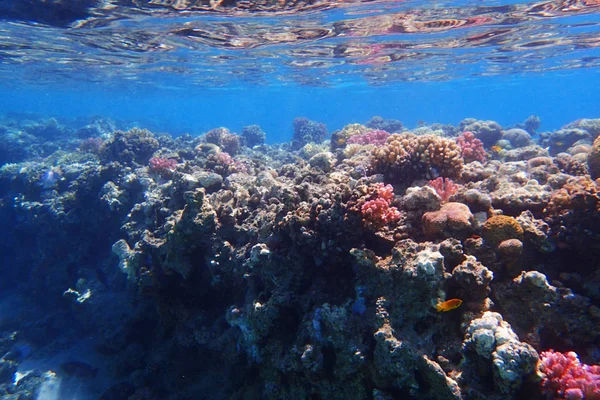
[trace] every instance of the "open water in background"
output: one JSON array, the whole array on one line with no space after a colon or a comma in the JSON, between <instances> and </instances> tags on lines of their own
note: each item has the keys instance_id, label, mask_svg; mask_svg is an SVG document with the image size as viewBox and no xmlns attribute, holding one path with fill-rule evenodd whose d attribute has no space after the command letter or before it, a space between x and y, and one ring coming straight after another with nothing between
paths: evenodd
<instances>
[{"instance_id":1,"label":"open water in background","mask_svg":"<svg viewBox=\"0 0 600 400\"><path fill-rule=\"evenodd\" d=\"M0 112L28 112L64 118L98 115L136 122L155 131L197 134L220 125L239 132L242 126L259 123L272 143L291 139L291 120L299 115L327 123L330 131L352 122L364 122L374 115L398 119L410 128L420 121L456 124L465 117L495 120L503 125L517 124L533 113L541 117L542 130L552 130L578 118L597 117L600 100L600 50L600 3L594 0L543 2L494 1L417 1L230 2L179 0L117 0L98 2L56 0L23 7L23 2L5 0L0 8Z\"/></svg>"}]
</instances>

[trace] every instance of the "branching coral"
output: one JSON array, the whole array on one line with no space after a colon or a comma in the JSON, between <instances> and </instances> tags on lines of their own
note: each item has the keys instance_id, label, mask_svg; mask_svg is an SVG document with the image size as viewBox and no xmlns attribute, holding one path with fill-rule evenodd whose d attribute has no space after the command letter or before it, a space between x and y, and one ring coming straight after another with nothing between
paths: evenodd
<instances>
[{"instance_id":1,"label":"branching coral","mask_svg":"<svg viewBox=\"0 0 600 400\"><path fill-rule=\"evenodd\" d=\"M406 133L404 134L393 134L387 140L385 145L374 150L371 165L375 172L386 174L388 178L397 180L401 178L408 180L426 177L436 177L440 176L453 178L461 176L463 164L460 147L451 139L433 135L418 136Z\"/></svg>"},{"instance_id":2,"label":"branching coral","mask_svg":"<svg viewBox=\"0 0 600 400\"><path fill-rule=\"evenodd\" d=\"M486 154L482 140L477 139L473 133L469 131L465 131L461 136L457 137L457 142L461 149L461 154L465 161L465 162L478 161L484 162L486 159Z\"/></svg>"},{"instance_id":3,"label":"branching coral","mask_svg":"<svg viewBox=\"0 0 600 400\"><path fill-rule=\"evenodd\" d=\"M396 207L392 207L391 203L394 197L393 188L391 185L384 185L380 183L374 185L376 192L376 196L362 205L361 210L364 225L369 228L377 229L390 223L400 219L400 214Z\"/></svg>"},{"instance_id":4,"label":"branching coral","mask_svg":"<svg viewBox=\"0 0 600 400\"><path fill-rule=\"evenodd\" d=\"M554 399L579 400L600 400L600 366L596 365L587 365L580 362L578 356L575 352L562 353L551 350L541 353L539 369L546 375L542 382L542 386L544 393Z\"/></svg>"},{"instance_id":5,"label":"branching coral","mask_svg":"<svg viewBox=\"0 0 600 400\"><path fill-rule=\"evenodd\" d=\"M451 196L455 194L459 187L451 180L452 179L439 177L434 180L429 181L429 185L434 189L443 202L448 202Z\"/></svg>"}]
</instances>

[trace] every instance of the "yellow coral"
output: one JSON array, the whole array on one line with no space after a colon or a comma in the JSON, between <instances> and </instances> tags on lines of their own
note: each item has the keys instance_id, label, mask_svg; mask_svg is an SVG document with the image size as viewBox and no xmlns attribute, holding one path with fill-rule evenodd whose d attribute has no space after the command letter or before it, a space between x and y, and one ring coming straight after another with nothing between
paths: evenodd
<instances>
[{"instance_id":1,"label":"yellow coral","mask_svg":"<svg viewBox=\"0 0 600 400\"><path fill-rule=\"evenodd\" d=\"M502 242L509 239L517 239L521 240L523 235L523 229L517 220L509 216L500 215L491 217L483 224L483 237L486 243L493 247L495 247Z\"/></svg>"}]
</instances>

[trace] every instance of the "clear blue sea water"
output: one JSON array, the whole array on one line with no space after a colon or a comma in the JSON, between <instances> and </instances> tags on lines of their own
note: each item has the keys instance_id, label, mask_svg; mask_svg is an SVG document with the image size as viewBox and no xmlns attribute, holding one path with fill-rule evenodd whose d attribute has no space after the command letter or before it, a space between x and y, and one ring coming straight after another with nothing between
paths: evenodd
<instances>
[{"instance_id":1,"label":"clear blue sea water","mask_svg":"<svg viewBox=\"0 0 600 400\"><path fill-rule=\"evenodd\" d=\"M218 6L211 8L199 1L99 2L80 17L23 9L15 0L0 7L0 31L3 41L0 51L0 112L32 112L48 116L65 117L98 115L134 121L159 131L197 134L222 125L238 132L244 125L261 124L271 143L289 140L292 133L291 120L300 115L326 123L330 131L352 122L363 122L375 115L398 119L410 128L419 121L455 124L467 117L495 120L504 125L517 124L533 113L542 119L541 131L555 129L575 119L598 116L600 96L598 8L597 1L533 2L502 1L406 2L319 2L299 10L274 6L271 11L239 10Z\"/></svg>"}]
</instances>

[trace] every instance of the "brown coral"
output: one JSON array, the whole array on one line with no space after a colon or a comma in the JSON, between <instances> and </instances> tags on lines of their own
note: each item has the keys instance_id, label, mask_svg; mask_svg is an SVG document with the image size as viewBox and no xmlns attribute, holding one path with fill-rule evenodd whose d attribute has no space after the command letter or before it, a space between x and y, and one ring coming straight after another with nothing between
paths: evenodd
<instances>
[{"instance_id":1,"label":"brown coral","mask_svg":"<svg viewBox=\"0 0 600 400\"><path fill-rule=\"evenodd\" d=\"M591 151L588 156L587 161L589 171L592 178L595 179L600 178L600 136L594 140Z\"/></svg>"},{"instance_id":2,"label":"brown coral","mask_svg":"<svg viewBox=\"0 0 600 400\"><path fill-rule=\"evenodd\" d=\"M466 231L472 228L474 224L474 217L467 205L460 203L451 202L443 204L439 211L425 213L422 218L424 233L430 235L448 231L457 232Z\"/></svg>"},{"instance_id":3,"label":"brown coral","mask_svg":"<svg viewBox=\"0 0 600 400\"><path fill-rule=\"evenodd\" d=\"M459 146L451 139L433 135L416 136L408 133L391 135L384 146L374 150L371 162L372 169L378 173L383 173L392 179L399 177L407 179L416 179L426 177L434 178L439 176L453 178L460 177L464 163Z\"/></svg>"},{"instance_id":4,"label":"brown coral","mask_svg":"<svg viewBox=\"0 0 600 400\"><path fill-rule=\"evenodd\" d=\"M483 224L483 238L488 245L495 247L501 243L509 239L522 239L523 235L523 229L515 218L509 216L500 215L491 217Z\"/></svg>"},{"instance_id":5,"label":"brown coral","mask_svg":"<svg viewBox=\"0 0 600 400\"><path fill-rule=\"evenodd\" d=\"M548 204L544 211L548 214L557 214L563 211L576 210L581 210L594 211L600 209L600 190L598 180L594 181L587 176L579 176L570 178L564 186L552 195Z\"/></svg>"},{"instance_id":6,"label":"brown coral","mask_svg":"<svg viewBox=\"0 0 600 400\"><path fill-rule=\"evenodd\" d=\"M209 143L215 144L219 146L223 150L231 155L236 155L240 151L241 145L240 137L238 135L231 133L227 128L220 127L211 130L207 132L205 136L205 140Z\"/></svg>"}]
</instances>

